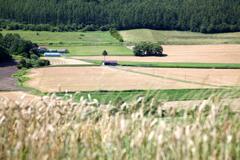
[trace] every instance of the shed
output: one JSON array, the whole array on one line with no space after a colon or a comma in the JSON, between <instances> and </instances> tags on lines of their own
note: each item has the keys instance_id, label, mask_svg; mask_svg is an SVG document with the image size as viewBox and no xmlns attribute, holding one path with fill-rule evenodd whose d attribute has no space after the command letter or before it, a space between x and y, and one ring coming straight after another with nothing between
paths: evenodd
<instances>
[{"instance_id":1,"label":"shed","mask_svg":"<svg viewBox=\"0 0 240 160\"><path fill-rule=\"evenodd\" d=\"M116 61L104 61L103 63L104 65L113 66L117 66L118 64L118 62Z\"/></svg>"},{"instance_id":2,"label":"shed","mask_svg":"<svg viewBox=\"0 0 240 160\"><path fill-rule=\"evenodd\" d=\"M46 57L61 57L63 55L61 53L57 52L45 52L44 55Z\"/></svg>"},{"instance_id":3,"label":"shed","mask_svg":"<svg viewBox=\"0 0 240 160\"><path fill-rule=\"evenodd\" d=\"M54 53L59 51L56 49L48 49L48 52Z\"/></svg>"}]
</instances>

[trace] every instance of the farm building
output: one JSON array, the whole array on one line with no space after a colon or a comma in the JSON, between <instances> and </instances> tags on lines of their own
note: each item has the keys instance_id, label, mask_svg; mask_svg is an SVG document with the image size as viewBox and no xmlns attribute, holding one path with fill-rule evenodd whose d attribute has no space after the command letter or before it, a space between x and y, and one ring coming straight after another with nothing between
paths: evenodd
<instances>
[{"instance_id":1,"label":"farm building","mask_svg":"<svg viewBox=\"0 0 240 160\"><path fill-rule=\"evenodd\" d=\"M103 65L113 66L117 66L118 64L118 62L116 61L105 61L104 60Z\"/></svg>"},{"instance_id":2,"label":"farm building","mask_svg":"<svg viewBox=\"0 0 240 160\"><path fill-rule=\"evenodd\" d=\"M38 47L37 49L38 53L43 53L48 51L47 48L42 47Z\"/></svg>"},{"instance_id":3,"label":"farm building","mask_svg":"<svg viewBox=\"0 0 240 160\"><path fill-rule=\"evenodd\" d=\"M66 53L70 52L66 49L48 49L48 52L51 52L56 53L54 52L62 53Z\"/></svg>"},{"instance_id":4,"label":"farm building","mask_svg":"<svg viewBox=\"0 0 240 160\"><path fill-rule=\"evenodd\" d=\"M61 57L63 55L61 53L57 52L45 52L44 55L46 57Z\"/></svg>"}]
</instances>

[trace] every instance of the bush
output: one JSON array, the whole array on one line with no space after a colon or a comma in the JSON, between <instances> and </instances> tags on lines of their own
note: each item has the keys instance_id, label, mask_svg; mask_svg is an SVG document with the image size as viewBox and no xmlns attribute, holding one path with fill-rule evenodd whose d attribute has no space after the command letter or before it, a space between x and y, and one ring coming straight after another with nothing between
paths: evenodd
<instances>
[{"instance_id":1,"label":"bush","mask_svg":"<svg viewBox=\"0 0 240 160\"><path fill-rule=\"evenodd\" d=\"M22 58L19 62L17 67L20 69L25 68L30 68L35 67L33 68L46 66L50 65L50 62L47 60L41 59L37 58L39 59L34 59Z\"/></svg>"},{"instance_id":2,"label":"bush","mask_svg":"<svg viewBox=\"0 0 240 160\"><path fill-rule=\"evenodd\" d=\"M125 42L124 41L122 37L118 32L116 29L110 29L110 34L115 38L121 42Z\"/></svg>"},{"instance_id":3,"label":"bush","mask_svg":"<svg viewBox=\"0 0 240 160\"><path fill-rule=\"evenodd\" d=\"M163 50L162 46L154 43L148 42L142 42L138 44L133 48L134 55L137 56L163 56Z\"/></svg>"},{"instance_id":4,"label":"bush","mask_svg":"<svg viewBox=\"0 0 240 160\"><path fill-rule=\"evenodd\" d=\"M4 47L0 46L0 62L5 62L11 60L12 58L8 52Z\"/></svg>"},{"instance_id":5,"label":"bush","mask_svg":"<svg viewBox=\"0 0 240 160\"><path fill-rule=\"evenodd\" d=\"M39 57L37 55L33 54L31 54L30 58L34 60L38 60Z\"/></svg>"},{"instance_id":6,"label":"bush","mask_svg":"<svg viewBox=\"0 0 240 160\"><path fill-rule=\"evenodd\" d=\"M50 61L48 60L43 59L39 59L38 61L38 65L41 67L42 66L46 66L50 65Z\"/></svg>"}]
</instances>

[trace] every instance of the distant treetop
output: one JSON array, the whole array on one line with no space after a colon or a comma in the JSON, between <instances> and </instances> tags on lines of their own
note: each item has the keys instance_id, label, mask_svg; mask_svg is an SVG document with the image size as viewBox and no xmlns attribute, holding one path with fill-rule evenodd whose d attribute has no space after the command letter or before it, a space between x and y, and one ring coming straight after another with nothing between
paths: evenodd
<instances>
[{"instance_id":1,"label":"distant treetop","mask_svg":"<svg viewBox=\"0 0 240 160\"><path fill-rule=\"evenodd\" d=\"M50 29L53 31L68 31L75 30L92 31L98 29L104 31L108 30L113 27L117 29L150 28L149 29L182 30L188 30L196 32L212 33L221 32L240 31L240 0L157 0L76 0L67 1L65 0L28 0L27 2L24 0L0 0L0 19L18 22L21 24L16 25L11 25L6 21L0 23L0 28L9 29L13 29L24 28L21 26L28 24L32 24L32 26L28 26L27 29L44 30L48 30L52 26L57 26ZM34 28L36 24L38 24L38 29Z\"/></svg>"}]
</instances>

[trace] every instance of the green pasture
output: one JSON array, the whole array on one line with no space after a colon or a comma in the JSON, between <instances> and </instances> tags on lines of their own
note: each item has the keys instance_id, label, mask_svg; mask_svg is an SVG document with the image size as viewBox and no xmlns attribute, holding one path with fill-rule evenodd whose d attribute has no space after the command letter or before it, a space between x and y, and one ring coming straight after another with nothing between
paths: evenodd
<instances>
[{"instance_id":1,"label":"green pasture","mask_svg":"<svg viewBox=\"0 0 240 160\"><path fill-rule=\"evenodd\" d=\"M240 95L239 89L225 89L219 88L217 89L181 89L159 90L148 90L150 91L142 90L118 91L102 91L80 92L58 93L56 93L56 95L65 99L73 98L74 101L78 102L81 98L88 99L91 101L94 99L98 100L101 103L107 103L111 102L114 103L129 102L138 100L140 97L144 97L146 101L147 100L156 99L160 102L173 101L195 100L202 100L207 99L212 95L216 95L221 97L234 98L239 97Z\"/></svg>"},{"instance_id":2,"label":"green pasture","mask_svg":"<svg viewBox=\"0 0 240 160\"><path fill-rule=\"evenodd\" d=\"M132 51L124 45L131 45L137 42L145 41L158 42L162 44L231 44L240 44L240 32L232 33L210 34L195 33L191 32L179 31L167 31L144 29L133 29L135 30L118 31L122 36L126 42L124 44L119 42L118 40L111 36L109 32L96 31L92 32L58 32L36 31L21 31L23 30L12 31L4 30L0 32L4 35L8 33L16 33L23 37L24 39L33 41L33 42L46 47L54 49L67 48L70 52L69 56L92 56L101 55L103 50L107 50L110 55L133 55Z\"/></svg>"},{"instance_id":3,"label":"green pasture","mask_svg":"<svg viewBox=\"0 0 240 160\"><path fill-rule=\"evenodd\" d=\"M34 43L38 43L40 45L55 45L59 46L78 45L116 45L116 44L120 45L120 42L111 36L109 32L103 32L99 31L91 32L57 32L37 31L23 31L19 30L15 31L8 31L4 30L0 32L4 35L8 33L16 33L18 34L25 39L33 41Z\"/></svg>"},{"instance_id":4,"label":"green pasture","mask_svg":"<svg viewBox=\"0 0 240 160\"><path fill-rule=\"evenodd\" d=\"M165 68L187 68L212 69L240 69L240 64L224 63L189 63L171 62L132 62L122 61L118 61L118 63L120 66L124 66L141 67L148 67ZM103 64L101 60L91 60L81 59L81 60L96 64L97 65Z\"/></svg>"},{"instance_id":5,"label":"green pasture","mask_svg":"<svg viewBox=\"0 0 240 160\"><path fill-rule=\"evenodd\" d=\"M121 43L113 37L111 36L109 32L103 32L99 31L91 32L52 32L40 31L42 32L34 31L7 31L5 30L0 32L4 35L8 33L16 33L23 37L24 39L29 40L40 45L48 47L50 49L60 49L65 48L69 50L70 51L69 56L89 56L94 55L92 56L101 55L103 51L103 50L107 50L110 56L111 55L131 55L133 54L131 50L126 47Z\"/></svg>"},{"instance_id":6,"label":"green pasture","mask_svg":"<svg viewBox=\"0 0 240 160\"><path fill-rule=\"evenodd\" d=\"M51 46L50 48L56 49L67 48L70 52L70 53L66 55L71 56L102 56L102 52L107 49L108 55L116 56L120 56L122 55L124 56L133 55L133 52L131 50L124 46L120 45L112 45L94 46L83 46L71 45L69 46L60 47L56 46Z\"/></svg>"},{"instance_id":7,"label":"green pasture","mask_svg":"<svg viewBox=\"0 0 240 160\"><path fill-rule=\"evenodd\" d=\"M140 29L134 29L132 30L120 31L120 33L125 41L135 43L145 41L155 42L159 42L160 44L181 45L188 45L195 44L193 45L202 44L240 44L240 32L232 33L211 34L205 34L192 32L182 31L164 31L160 30Z\"/></svg>"}]
</instances>

